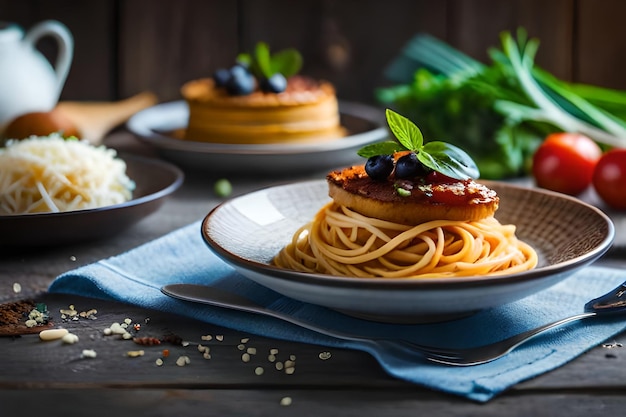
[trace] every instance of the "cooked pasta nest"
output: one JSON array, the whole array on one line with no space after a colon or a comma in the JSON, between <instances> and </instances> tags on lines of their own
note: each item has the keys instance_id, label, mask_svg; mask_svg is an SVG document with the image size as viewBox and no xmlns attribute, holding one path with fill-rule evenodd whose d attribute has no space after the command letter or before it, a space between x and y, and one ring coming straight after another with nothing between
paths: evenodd
<instances>
[{"instance_id":1,"label":"cooked pasta nest","mask_svg":"<svg viewBox=\"0 0 626 417\"><path fill-rule=\"evenodd\" d=\"M428 278L497 275L516 273L532 269L537 265L538 258L534 248L515 237L515 225L503 225L493 216L476 221L434 220L411 226L364 216L336 203L329 203L317 213L314 219L294 233L292 241L282 249L272 262L277 266L303 272L320 273L338 276L368 278L380 277L389 278Z\"/></svg>"}]
</instances>

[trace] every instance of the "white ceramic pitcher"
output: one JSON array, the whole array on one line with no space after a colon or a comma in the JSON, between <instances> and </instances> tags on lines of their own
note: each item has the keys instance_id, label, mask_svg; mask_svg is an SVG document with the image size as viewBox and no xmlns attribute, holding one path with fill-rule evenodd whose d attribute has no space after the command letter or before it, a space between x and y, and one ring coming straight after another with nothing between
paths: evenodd
<instances>
[{"instance_id":1,"label":"white ceramic pitcher","mask_svg":"<svg viewBox=\"0 0 626 417\"><path fill-rule=\"evenodd\" d=\"M7 124L19 115L31 112L52 110L57 103L71 65L73 54L73 38L66 26L59 22L51 20L46 20L35 25L25 33L21 27L13 23L0 22L0 133ZM54 66L36 49L37 43L40 39L47 36L52 37L58 45L58 52Z\"/></svg>"}]
</instances>

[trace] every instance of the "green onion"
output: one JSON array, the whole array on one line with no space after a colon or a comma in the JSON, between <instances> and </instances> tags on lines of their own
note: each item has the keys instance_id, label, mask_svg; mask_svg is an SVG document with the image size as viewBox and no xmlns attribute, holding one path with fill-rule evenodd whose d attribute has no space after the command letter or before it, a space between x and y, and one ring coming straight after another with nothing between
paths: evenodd
<instances>
[{"instance_id":1,"label":"green onion","mask_svg":"<svg viewBox=\"0 0 626 417\"><path fill-rule=\"evenodd\" d=\"M442 41L425 34L418 34L404 47L400 56L386 69L385 76L396 85L378 89L375 94L380 102L407 116L421 128L426 138L450 142L466 150L477 163L483 177L500 178L526 174L533 153L547 134L558 131L580 132L605 145L626 147L626 91L617 90L563 81L537 66L534 61L539 45L538 39L528 37L525 29L519 28L515 37L509 32L502 32L500 36L501 48L490 48L488 52L491 62L484 64L466 55Z\"/></svg>"}]
</instances>

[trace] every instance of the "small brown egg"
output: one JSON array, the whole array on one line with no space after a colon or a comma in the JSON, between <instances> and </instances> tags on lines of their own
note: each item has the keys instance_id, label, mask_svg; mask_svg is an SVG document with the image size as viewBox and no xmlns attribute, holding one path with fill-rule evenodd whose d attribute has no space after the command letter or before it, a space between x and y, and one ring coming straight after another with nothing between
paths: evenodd
<instances>
[{"instance_id":1,"label":"small brown egg","mask_svg":"<svg viewBox=\"0 0 626 417\"><path fill-rule=\"evenodd\" d=\"M24 114L19 116L9 123L5 129L3 136L7 139L22 139L27 138L32 135L43 136L58 132L65 138L73 136L80 138L80 133L76 126L63 114L56 108L48 112L33 112Z\"/></svg>"}]
</instances>

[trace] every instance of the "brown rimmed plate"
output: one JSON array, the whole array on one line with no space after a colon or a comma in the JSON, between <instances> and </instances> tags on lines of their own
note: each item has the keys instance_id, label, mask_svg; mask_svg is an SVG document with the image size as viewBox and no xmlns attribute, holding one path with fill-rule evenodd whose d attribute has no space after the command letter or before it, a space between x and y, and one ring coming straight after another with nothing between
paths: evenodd
<instances>
[{"instance_id":1,"label":"brown rimmed plate","mask_svg":"<svg viewBox=\"0 0 626 417\"><path fill-rule=\"evenodd\" d=\"M259 190L224 202L209 213L203 221L201 232L207 246L243 275L256 282L294 299L327 307L359 317L388 322L414 322L439 320L456 317L512 302L552 286L602 256L610 247L615 235L613 223L602 211L575 198L552 192L499 182L483 181L497 191L500 197L500 209L495 213L500 222L517 226L517 236L533 246L539 255L539 264L535 270L498 277L479 276L460 278L398 279L365 279L296 272L271 266L271 260L291 239L293 233L302 225L311 220L317 211L329 200L326 182L322 180L296 183Z\"/></svg>"}]
</instances>

